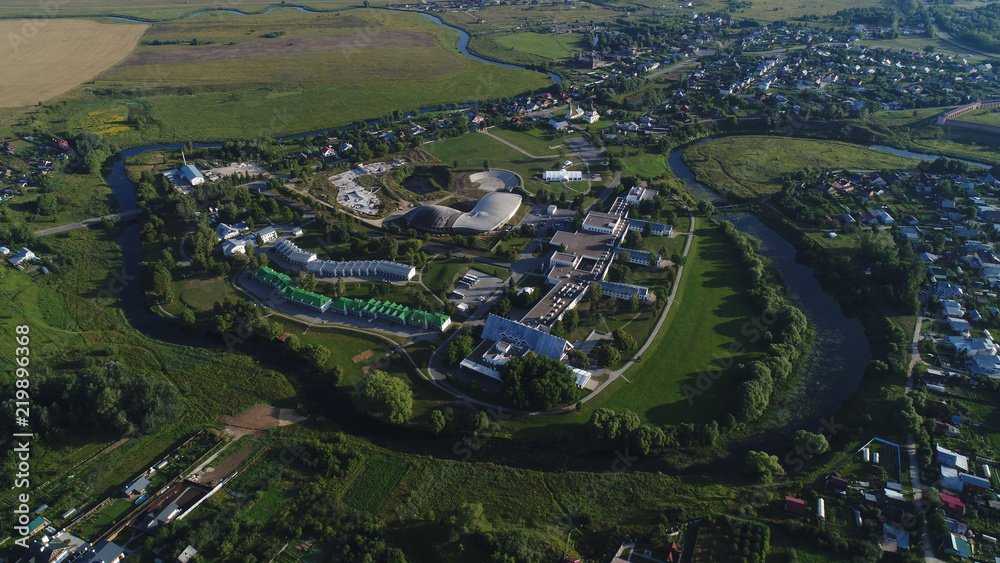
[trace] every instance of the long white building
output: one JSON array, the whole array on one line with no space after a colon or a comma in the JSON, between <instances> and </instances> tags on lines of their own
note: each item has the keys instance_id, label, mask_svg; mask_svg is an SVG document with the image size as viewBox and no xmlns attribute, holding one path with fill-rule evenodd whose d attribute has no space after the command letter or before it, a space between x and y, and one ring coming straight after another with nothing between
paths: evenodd
<instances>
[{"instance_id":1,"label":"long white building","mask_svg":"<svg viewBox=\"0 0 1000 563\"><path fill-rule=\"evenodd\" d=\"M274 249L293 264L304 267L306 271L321 277L386 277L410 280L417 274L414 266L383 260L351 261L342 262L336 261L319 260L315 253L306 252L293 243L287 240L280 240L275 245Z\"/></svg>"}]
</instances>

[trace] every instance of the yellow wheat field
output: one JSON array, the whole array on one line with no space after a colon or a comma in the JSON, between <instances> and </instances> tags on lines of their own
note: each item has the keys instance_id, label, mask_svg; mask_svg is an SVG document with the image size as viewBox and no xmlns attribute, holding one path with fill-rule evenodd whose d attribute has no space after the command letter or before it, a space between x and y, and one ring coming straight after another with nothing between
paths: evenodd
<instances>
[{"instance_id":1,"label":"yellow wheat field","mask_svg":"<svg viewBox=\"0 0 1000 563\"><path fill-rule=\"evenodd\" d=\"M103 24L87 20L67 19L0 20L0 85L0 107L17 107L35 104L52 98L95 76L126 57L134 48L148 26L140 24Z\"/></svg>"}]
</instances>

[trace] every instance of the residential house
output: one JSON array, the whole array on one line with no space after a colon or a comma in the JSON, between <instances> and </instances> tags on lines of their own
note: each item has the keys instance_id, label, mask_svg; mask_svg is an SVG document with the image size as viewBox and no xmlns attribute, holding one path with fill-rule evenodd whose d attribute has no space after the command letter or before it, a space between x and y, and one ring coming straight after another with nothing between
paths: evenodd
<instances>
[{"instance_id":1,"label":"residential house","mask_svg":"<svg viewBox=\"0 0 1000 563\"><path fill-rule=\"evenodd\" d=\"M971 550L971 546L965 537L950 533L943 546L943 550L946 554L953 555L962 559L966 559L970 558L972 554Z\"/></svg>"},{"instance_id":2,"label":"residential house","mask_svg":"<svg viewBox=\"0 0 1000 563\"><path fill-rule=\"evenodd\" d=\"M936 458L937 462L944 466L953 468L967 473L969 469L968 458L965 456L936 444Z\"/></svg>"},{"instance_id":3,"label":"residential house","mask_svg":"<svg viewBox=\"0 0 1000 563\"><path fill-rule=\"evenodd\" d=\"M561 131L569 129L569 123L565 121L558 121L554 119L549 119L548 123L554 130Z\"/></svg>"},{"instance_id":4,"label":"residential house","mask_svg":"<svg viewBox=\"0 0 1000 563\"><path fill-rule=\"evenodd\" d=\"M965 354L969 356L984 355L994 356L999 352L998 347L992 339L984 338L965 338L957 336L949 336L946 341L957 350L961 354Z\"/></svg>"},{"instance_id":5,"label":"residential house","mask_svg":"<svg viewBox=\"0 0 1000 563\"><path fill-rule=\"evenodd\" d=\"M964 503L957 497L949 493L941 492L940 496L945 513L952 518L960 518L964 516L965 510Z\"/></svg>"},{"instance_id":6,"label":"residential house","mask_svg":"<svg viewBox=\"0 0 1000 563\"><path fill-rule=\"evenodd\" d=\"M144 477L138 477L124 486L121 491L125 496L130 497L142 495L150 484L150 480Z\"/></svg>"},{"instance_id":7,"label":"residential house","mask_svg":"<svg viewBox=\"0 0 1000 563\"><path fill-rule=\"evenodd\" d=\"M971 329L970 323L964 319L952 317L948 317L947 320L949 327L952 331L967 337L970 333Z\"/></svg>"},{"instance_id":8,"label":"residential house","mask_svg":"<svg viewBox=\"0 0 1000 563\"><path fill-rule=\"evenodd\" d=\"M963 473L959 476L963 486L962 489L963 493L985 493L989 491L991 487L991 483L989 479L966 473Z\"/></svg>"},{"instance_id":9,"label":"residential house","mask_svg":"<svg viewBox=\"0 0 1000 563\"><path fill-rule=\"evenodd\" d=\"M225 223L219 223L215 230L217 236L222 240L228 240L236 237L241 234L243 229L239 228L239 225L229 225Z\"/></svg>"},{"instance_id":10,"label":"residential house","mask_svg":"<svg viewBox=\"0 0 1000 563\"><path fill-rule=\"evenodd\" d=\"M273 227L266 227L259 230L254 233L255 238L259 238L262 244L266 244L277 240L278 236L277 230Z\"/></svg>"},{"instance_id":11,"label":"residential house","mask_svg":"<svg viewBox=\"0 0 1000 563\"><path fill-rule=\"evenodd\" d=\"M22 247L20 251L15 255L8 260L14 267L22 265L25 262L29 262L33 261L36 257L36 255L26 247Z\"/></svg>"},{"instance_id":12,"label":"residential house","mask_svg":"<svg viewBox=\"0 0 1000 563\"><path fill-rule=\"evenodd\" d=\"M93 546L92 550L85 554L82 558L77 560L77 563L117 563L124 558L124 549L111 541L103 540Z\"/></svg>"}]
</instances>

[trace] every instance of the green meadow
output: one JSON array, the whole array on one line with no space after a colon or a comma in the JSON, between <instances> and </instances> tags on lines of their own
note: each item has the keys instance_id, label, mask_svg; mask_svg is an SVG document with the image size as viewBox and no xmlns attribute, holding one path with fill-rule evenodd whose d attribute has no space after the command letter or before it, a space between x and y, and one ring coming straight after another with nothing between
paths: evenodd
<instances>
[{"instance_id":1,"label":"green meadow","mask_svg":"<svg viewBox=\"0 0 1000 563\"><path fill-rule=\"evenodd\" d=\"M782 175L799 172L808 166L814 171L825 170L874 170L915 168L919 161L860 146L842 142L766 136L733 136L690 147L684 152L684 160L700 181L719 191L741 198L754 198L773 194L781 189Z\"/></svg>"},{"instance_id":2,"label":"green meadow","mask_svg":"<svg viewBox=\"0 0 1000 563\"><path fill-rule=\"evenodd\" d=\"M522 52L537 55L549 59L557 60L567 58L580 48L581 36L573 34L555 35L547 33L526 32L508 35L503 35L495 37L496 42L503 46Z\"/></svg>"}]
</instances>

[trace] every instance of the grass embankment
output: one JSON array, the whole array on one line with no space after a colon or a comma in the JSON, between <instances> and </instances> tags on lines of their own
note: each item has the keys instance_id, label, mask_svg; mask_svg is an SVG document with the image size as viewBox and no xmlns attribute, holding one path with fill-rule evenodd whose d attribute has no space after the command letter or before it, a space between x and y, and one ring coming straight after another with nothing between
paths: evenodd
<instances>
[{"instance_id":1,"label":"grass embankment","mask_svg":"<svg viewBox=\"0 0 1000 563\"><path fill-rule=\"evenodd\" d=\"M744 199L752 199L776 193L781 189L782 175L797 173L809 166L813 171L826 170L875 170L915 168L919 161L843 142L766 136L735 136L716 140L688 148L684 154L684 161L695 174L698 180L720 192Z\"/></svg>"},{"instance_id":2,"label":"grass embankment","mask_svg":"<svg viewBox=\"0 0 1000 563\"><path fill-rule=\"evenodd\" d=\"M745 343L747 350L743 355L734 357L729 349L731 343L745 341L739 329L754 316L753 310L743 294L747 287L741 278L731 275L735 256L715 227L699 225L674 304L654 344L644 353L641 361L628 370L625 376L631 383L621 379L596 399L587 403L588 410L601 407L617 410L631 409L647 423L658 425L692 422L700 424L719 418L728 410L728 400L737 383L735 377L724 375L691 405L683 395L682 385L694 386L698 373L707 369L714 360L733 357L735 365L745 361L750 354L764 348Z\"/></svg>"}]
</instances>

